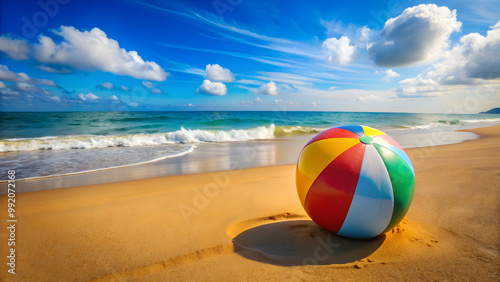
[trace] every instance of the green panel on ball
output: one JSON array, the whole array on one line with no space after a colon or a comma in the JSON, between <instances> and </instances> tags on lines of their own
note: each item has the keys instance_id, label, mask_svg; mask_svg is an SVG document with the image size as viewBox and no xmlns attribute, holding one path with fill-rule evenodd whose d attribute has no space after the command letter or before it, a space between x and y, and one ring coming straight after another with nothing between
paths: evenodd
<instances>
[{"instance_id":1,"label":"green panel on ball","mask_svg":"<svg viewBox=\"0 0 500 282\"><path fill-rule=\"evenodd\" d=\"M390 177L393 189L394 197L394 208L392 217L388 226L384 231L384 233L395 227L404 217L408 211L413 198L415 186L415 177L410 167L396 154L390 150L378 144L374 143L374 145L384 162Z\"/></svg>"}]
</instances>

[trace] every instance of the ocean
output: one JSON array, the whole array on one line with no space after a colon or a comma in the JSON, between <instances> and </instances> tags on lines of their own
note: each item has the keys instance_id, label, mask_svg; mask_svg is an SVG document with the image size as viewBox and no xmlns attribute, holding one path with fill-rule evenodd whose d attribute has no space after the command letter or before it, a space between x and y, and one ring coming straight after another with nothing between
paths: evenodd
<instances>
[{"instance_id":1,"label":"ocean","mask_svg":"<svg viewBox=\"0 0 500 282\"><path fill-rule=\"evenodd\" d=\"M453 130L500 124L499 115L483 114L452 115L438 114L383 113L337 112L292 112L286 111L254 112L209 111L205 112L2 112L1 117L0 146L0 171L15 169L18 178L25 179L72 174L154 162L159 160L177 157L195 152L200 144L215 144L231 142L250 142L266 140L276 140L283 141L301 138L306 139L328 128L341 125L358 124L370 126L384 131L395 138L405 148L454 143L474 138L473 134L455 134ZM451 133L433 144L424 144L421 137L437 131L443 131ZM0 179L7 180L7 174L3 173Z\"/></svg>"}]
</instances>

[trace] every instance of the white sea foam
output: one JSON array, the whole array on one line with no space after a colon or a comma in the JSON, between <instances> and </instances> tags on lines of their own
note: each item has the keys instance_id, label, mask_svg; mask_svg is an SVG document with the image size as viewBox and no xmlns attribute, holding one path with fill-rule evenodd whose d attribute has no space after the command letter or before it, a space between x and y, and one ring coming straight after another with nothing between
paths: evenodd
<instances>
[{"instance_id":1,"label":"white sea foam","mask_svg":"<svg viewBox=\"0 0 500 282\"><path fill-rule=\"evenodd\" d=\"M275 125L271 125L243 130L237 130L235 129L227 131L194 130L182 128L177 131L164 133L100 136L89 135L56 137L51 136L38 138L24 139L8 139L0 141L0 152L28 151L43 150L90 149L112 147L125 147L148 146L182 143L219 142L228 142L243 141L261 139L270 139L274 138Z\"/></svg>"},{"instance_id":2,"label":"white sea foam","mask_svg":"<svg viewBox=\"0 0 500 282\"><path fill-rule=\"evenodd\" d=\"M405 125L401 126L400 130L411 129L428 129L442 127L458 125L471 124L484 123L482 124L500 123L500 118L494 118L490 119L474 119L452 120L450 121L444 120L437 122L431 122L426 124L414 125Z\"/></svg>"},{"instance_id":3,"label":"white sea foam","mask_svg":"<svg viewBox=\"0 0 500 282\"><path fill-rule=\"evenodd\" d=\"M292 126L288 127L281 127L284 133L319 133L329 128L317 128L313 127L295 126Z\"/></svg>"},{"instance_id":4,"label":"white sea foam","mask_svg":"<svg viewBox=\"0 0 500 282\"><path fill-rule=\"evenodd\" d=\"M493 118L491 119L466 119L462 120L462 122L467 123L500 123L500 118Z\"/></svg>"}]
</instances>

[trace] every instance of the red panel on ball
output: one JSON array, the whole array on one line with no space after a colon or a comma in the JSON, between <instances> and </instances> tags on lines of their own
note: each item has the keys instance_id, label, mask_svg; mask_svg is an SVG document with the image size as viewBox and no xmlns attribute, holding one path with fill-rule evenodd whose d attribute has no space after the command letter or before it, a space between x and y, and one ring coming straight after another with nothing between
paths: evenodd
<instances>
[{"instance_id":1,"label":"red panel on ball","mask_svg":"<svg viewBox=\"0 0 500 282\"><path fill-rule=\"evenodd\" d=\"M363 160L366 144L360 143L347 150L331 162L321 173L316 179L312 185L307 195L304 206L306 211L313 220L325 229L331 232L336 233L340 230L349 210L352 200L354 196Z\"/></svg>"}]
</instances>

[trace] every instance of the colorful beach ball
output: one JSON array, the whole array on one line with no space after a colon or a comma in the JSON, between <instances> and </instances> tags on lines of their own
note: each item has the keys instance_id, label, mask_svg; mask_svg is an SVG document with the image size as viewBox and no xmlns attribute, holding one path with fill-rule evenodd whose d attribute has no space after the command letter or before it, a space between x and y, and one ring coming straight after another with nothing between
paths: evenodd
<instances>
[{"instance_id":1,"label":"colorful beach ball","mask_svg":"<svg viewBox=\"0 0 500 282\"><path fill-rule=\"evenodd\" d=\"M400 145L389 136L381 131L367 126L351 125L332 128L320 133L309 141L301 152L297 163L296 178L297 191L301 202L304 208L313 221L323 228L341 236L353 238L371 238L391 230L404 218L410 206L414 194L415 180L413 167L409 158Z\"/></svg>"}]
</instances>

